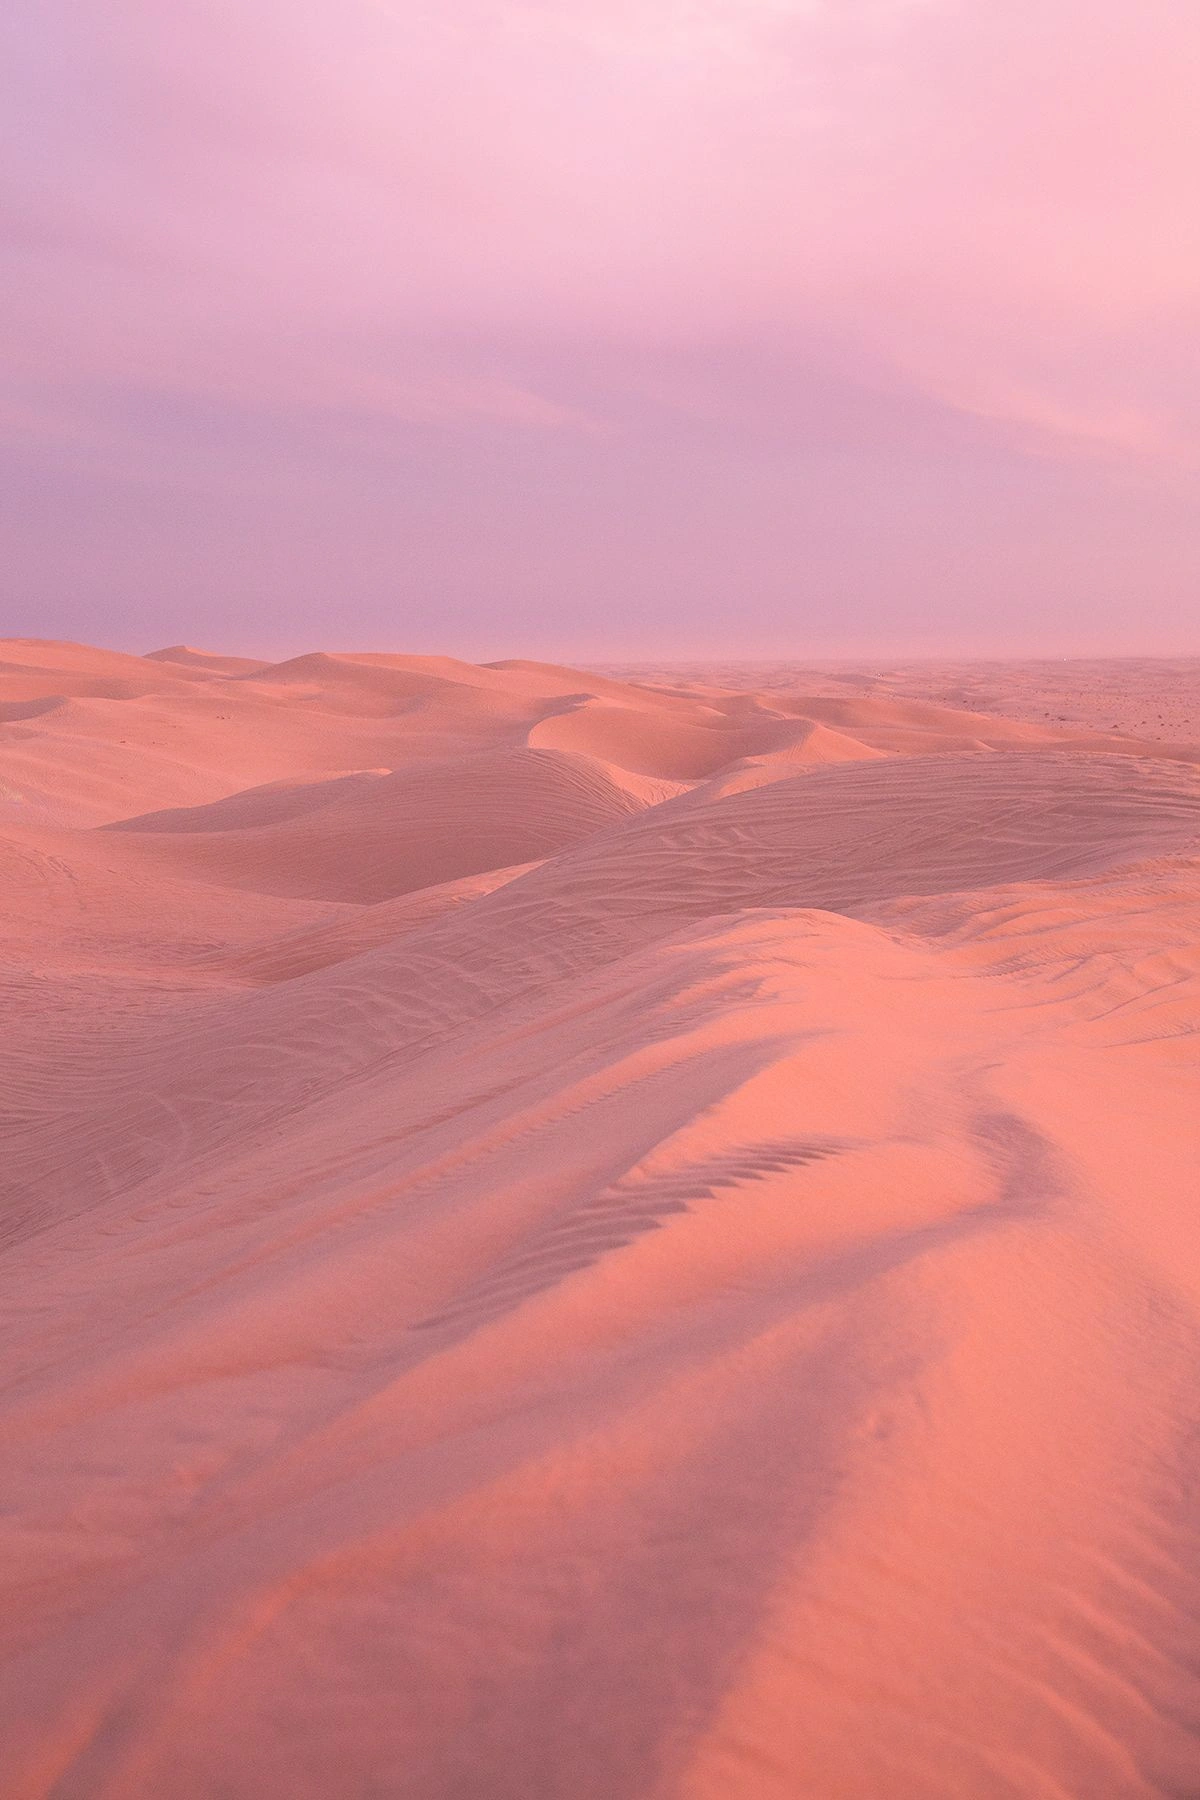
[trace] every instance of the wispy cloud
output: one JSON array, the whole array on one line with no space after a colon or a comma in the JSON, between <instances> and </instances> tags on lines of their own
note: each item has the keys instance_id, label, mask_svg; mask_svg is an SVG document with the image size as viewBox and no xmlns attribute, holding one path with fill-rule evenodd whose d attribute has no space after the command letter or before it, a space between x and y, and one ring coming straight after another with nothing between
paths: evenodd
<instances>
[{"instance_id":1,"label":"wispy cloud","mask_svg":"<svg viewBox=\"0 0 1200 1800\"><path fill-rule=\"evenodd\" d=\"M253 4L9 0L0 44L13 88L4 123L2 318L9 398L0 420L0 453L22 479L101 453L110 479L153 463L194 488L198 461L222 491L270 463L274 491L325 443L331 485L352 484L359 455L376 492L382 443L397 455L396 504L378 526L386 536L420 491L419 534L437 482L457 483L466 520L506 481L530 534L560 529L587 540L586 507L614 505L620 455L669 513L679 456L699 457L730 494L728 566L761 515L733 516L734 497L763 465L801 459L800 509L837 478L869 506L887 467L920 510L931 569L942 552L937 488L950 458L983 520L1011 482L1068 481L1062 531L1075 528L1086 487L1112 527L1111 471L1135 463L1171 484L1192 471L1200 441L1200 108L1200 17L1174 0L1016 0L1002 8L933 0L258 0ZM1176 532L1149 544L1143 514L1129 515L1125 559L1149 558L1175 593L1198 546ZM785 591L798 540L787 531L753 559ZM522 464L529 436L555 441L566 459L552 475ZM638 552L628 530L611 530L611 580L619 588ZM17 524L17 567L42 567L34 526ZM571 559L565 539L554 565L569 608ZM1076 561L1048 544L1047 582ZM520 587L520 567L497 573L495 594ZM437 568L433 539L421 551L423 574ZM918 555L907 528L895 555ZM977 554L997 554L989 523ZM553 522L568 489L572 520Z\"/></svg>"}]
</instances>

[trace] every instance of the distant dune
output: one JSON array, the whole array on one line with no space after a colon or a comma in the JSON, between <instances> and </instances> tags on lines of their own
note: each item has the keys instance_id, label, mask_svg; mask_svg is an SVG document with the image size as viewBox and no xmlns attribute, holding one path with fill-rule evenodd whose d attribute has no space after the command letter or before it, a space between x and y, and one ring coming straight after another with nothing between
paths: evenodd
<instances>
[{"instance_id":1,"label":"distant dune","mask_svg":"<svg viewBox=\"0 0 1200 1800\"><path fill-rule=\"evenodd\" d=\"M952 665L852 672L659 667L599 674L536 663L317 653L274 665L175 646L143 657L25 639L0 643L0 900L4 922L0 1210L5 1385L0 1403L0 1797L12 1800L1135 1800L1200 1795L1200 665Z\"/></svg>"}]
</instances>

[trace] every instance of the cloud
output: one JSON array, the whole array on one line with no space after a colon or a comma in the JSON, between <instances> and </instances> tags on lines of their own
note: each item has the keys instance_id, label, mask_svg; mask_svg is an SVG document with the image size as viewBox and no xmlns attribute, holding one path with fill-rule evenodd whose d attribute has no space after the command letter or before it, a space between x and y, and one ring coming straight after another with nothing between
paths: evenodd
<instances>
[{"instance_id":1,"label":"cloud","mask_svg":"<svg viewBox=\"0 0 1200 1800\"><path fill-rule=\"evenodd\" d=\"M10 0L0 46L14 80L5 151L3 317L9 400L0 427L6 459L122 471L207 468L227 488L267 458L272 478L323 440L338 479L387 440L413 464L432 433L472 446L459 478L503 436L551 438L606 458L686 445L746 470L787 457L861 458L865 480L885 458L907 473L962 458L984 489L1012 461L1085 473L1102 505L1115 469L1138 467L1169 483L1191 473L1200 441L1199 17L1179 0L1014 0L1000 8L949 0L254 0L180 0L176 3Z\"/></svg>"}]
</instances>

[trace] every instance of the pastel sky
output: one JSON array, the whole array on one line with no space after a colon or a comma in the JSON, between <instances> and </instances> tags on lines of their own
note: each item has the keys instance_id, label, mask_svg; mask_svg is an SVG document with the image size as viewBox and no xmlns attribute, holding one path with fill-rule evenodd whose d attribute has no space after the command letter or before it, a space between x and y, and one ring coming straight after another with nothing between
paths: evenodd
<instances>
[{"instance_id":1,"label":"pastel sky","mask_svg":"<svg viewBox=\"0 0 1200 1800\"><path fill-rule=\"evenodd\" d=\"M318 644L553 656L1200 650L1200 13L1192 0L127 0L6 0L0 27L0 358L0 633L63 635L146 649L178 639L277 653Z\"/></svg>"}]
</instances>

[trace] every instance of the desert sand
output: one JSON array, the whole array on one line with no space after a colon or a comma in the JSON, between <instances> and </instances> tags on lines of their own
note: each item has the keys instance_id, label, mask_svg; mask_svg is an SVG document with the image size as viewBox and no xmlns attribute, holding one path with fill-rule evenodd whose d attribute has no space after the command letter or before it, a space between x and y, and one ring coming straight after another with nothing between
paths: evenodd
<instances>
[{"instance_id":1,"label":"desert sand","mask_svg":"<svg viewBox=\"0 0 1200 1800\"><path fill-rule=\"evenodd\" d=\"M273 665L175 647L144 657L21 639L0 645L0 813L3 1387L0 1409L0 1794L7 1800L1087 1800L1200 1793L1200 667L1170 663L583 671L532 663L313 653Z\"/></svg>"}]
</instances>

